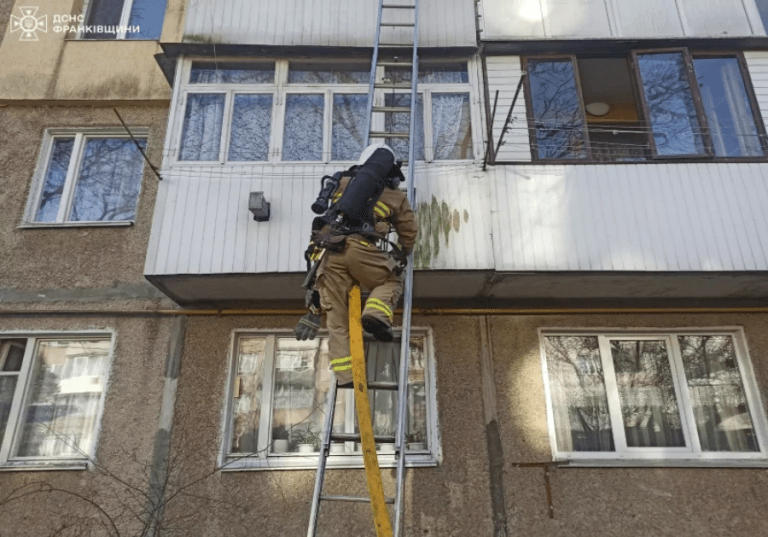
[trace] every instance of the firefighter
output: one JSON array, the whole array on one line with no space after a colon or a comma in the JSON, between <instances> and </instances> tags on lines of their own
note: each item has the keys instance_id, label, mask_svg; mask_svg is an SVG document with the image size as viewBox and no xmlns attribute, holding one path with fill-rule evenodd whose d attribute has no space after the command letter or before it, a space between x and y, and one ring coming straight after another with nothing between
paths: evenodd
<instances>
[{"instance_id":1,"label":"firefighter","mask_svg":"<svg viewBox=\"0 0 768 537\"><path fill-rule=\"evenodd\" d=\"M362 327L380 341L389 342L393 340L392 326L394 309L403 291L403 271L407 255L412 251L417 236L417 226L415 216L405 194L397 188L403 178L399 165L395 164L394 152L385 144L374 144L363 151L357 165L342 176L324 220L325 224L312 234L316 253L325 249L319 265L313 291L308 292L308 312L296 326L295 333L297 340L314 339L320 326L320 314L325 313L329 338L329 357L331 365L340 385L352 383L352 378L348 318L348 294L355 283L371 291L362 312ZM393 246L394 255L379 248L380 241L384 241L392 230L397 232L399 244Z\"/></svg>"}]
</instances>

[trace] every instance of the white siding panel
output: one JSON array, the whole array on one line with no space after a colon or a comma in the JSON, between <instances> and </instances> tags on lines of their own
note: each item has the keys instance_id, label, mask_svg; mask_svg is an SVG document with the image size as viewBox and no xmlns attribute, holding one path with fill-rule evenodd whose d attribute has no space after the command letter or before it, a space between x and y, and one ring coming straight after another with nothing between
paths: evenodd
<instances>
[{"instance_id":1,"label":"white siding panel","mask_svg":"<svg viewBox=\"0 0 768 537\"><path fill-rule=\"evenodd\" d=\"M566 37L611 37L611 32L605 0L541 0L541 7L544 18L545 31L549 36Z\"/></svg>"},{"instance_id":2,"label":"white siding panel","mask_svg":"<svg viewBox=\"0 0 768 537\"><path fill-rule=\"evenodd\" d=\"M519 56L499 57L487 57L488 85L490 102L488 107L492 110L497 89L499 93L493 124L493 130L494 150L501 135L502 130L522 74ZM504 135L503 142L496 157L497 161L531 161L531 153L526 112L524 88L519 93L508 129Z\"/></svg>"},{"instance_id":3,"label":"white siding panel","mask_svg":"<svg viewBox=\"0 0 768 537\"><path fill-rule=\"evenodd\" d=\"M768 115L768 51L746 51L744 54L747 64L749 73L764 123Z\"/></svg>"},{"instance_id":4,"label":"white siding panel","mask_svg":"<svg viewBox=\"0 0 768 537\"><path fill-rule=\"evenodd\" d=\"M681 12L686 22L686 29L689 35L706 36L747 36L753 33L744 7L743 0L677 0Z\"/></svg>"},{"instance_id":5,"label":"white siding panel","mask_svg":"<svg viewBox=\"0 0 768 537\"><path fill-rule=\"evenodd\" d=\"M378 0L282 0L278 2L271 0L219 0L215 2L193 2L189 5L185 32L186 36L211 37L218 43L302 46L373 46ZM449 46L476 46L474 3L467 0L420 0L420 45L428 47ZM390 34L407 43L411 38L411 30L393 29ZM386 9L387 21L403 17L404 13Z\"/></svg>"},{"instance_id":6,"label":"white siding panel","mask_svg":"<svg viewBox=\"0 0 768 537\"><path fill-rule=\"evenodd\" d=\"M723 271L767 270L768 257L764 244L768 235L768 218L762 208L768 200L768 192L764 184L766 164L660 164L656 165L510 166L496 169L492 176L495 183L493 200L496 217L494 231L500 238L494 240L496 271L553 270L642 271Z\"/></svg>"},{"instance_id":7,"label":"white siding panel","mask_svg":"<svg viewBox=\"0 0 768 537\"><path fill-rule=\"evenodd\" d=\"M482 37L488 40L510 38L508 37L541 38L545 37L540 0L482 0L480 25L483 30Z\"/></svg>"},{"instance_id":8,"label":"white siding panel","mask_svg":"<svg viewBox=\"0 0 768 537\"><path fill-rule=\"evenodd\" d=\"M680 37L684 35L683 28L675 2L668 0L644 0L640 2L633 0L613 0L615 4L618 23L621 32L620 37Z\"/></svg>"}]
</instances>

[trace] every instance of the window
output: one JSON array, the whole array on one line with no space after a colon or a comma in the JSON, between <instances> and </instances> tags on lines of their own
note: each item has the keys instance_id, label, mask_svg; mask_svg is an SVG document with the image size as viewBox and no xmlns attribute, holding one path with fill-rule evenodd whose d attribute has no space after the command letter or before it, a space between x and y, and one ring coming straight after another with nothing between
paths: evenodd
<instances>
[{"instance_id":1,"label":"window","mask_svg":"<svg viewBox=\"0 0 768 537\"><path fill-rule=\"evenodd\" d=\"M290 333L236 333L231 369L230 398L224 437L224 468L265 467L316 467L315 453L319 451L325 414L326 395L333 380L327 356L327 338L318 338L313 341L297 341ZM410 350L409 391L407 433L409 464L422 465L435 464L437 455L436 425L430 336L424 331L414 330ZM369 380L396 381L399 364L399 343L389 344L365 340ZM385 390L369 390L375 434L394 435L396 426L397 393ZM334 430L338 432L357 432L356 414L353 391L339 389L334 419ZM361 446L353 442L342 442L331 446L330 466L362 466ZM381 464L394 464L393 444L378 445Z\"/></svg>"},{"instance_id":2,"label":"window","mask_svg":"<svg viewBox=\"0 0 768 537\"><path fill-rule=\"evenodd\" d=\"M664 159L692 158L701 159L752 159L765 157L763 126L747 81L743 58L738 54L692 53L685 49L664 51L638 51L627 57L569 57L527 58L528 83L527 87L532 127L531 142L535 158L539 160L631 162Z\"/></svg>"},{"instance_id":3,"label":"window","mask_svg":"<svg viewBox=\"0 0 768 537\"><path fill-rule=\"evenodd\" d=\"M85 462L93 456L111 349L111 338L103 335L12 337L0 336L0 466L28 466L32 465L65 466Z\"/></svg>"},{"instance_id":4,"label":"window","mask_svg":"<svg viewBox=\"0 0 768 537\"><path fill-rule=\"evenodd\" d=\"M131 40L144 39L159 39L161 33L166 6L166 0L91 0L87 10L85 27L95 29L81 33L83 39L127 39Z\"/></svg>"},{"instance_id":5,"label":"window","mask_svg":"<svg viewBox=\"0 0 768 537\"><path fill-rule=\"evenodd\" d=\"M102 223L127 222L134 219L144 165L143 156L131 138L102 131L84 132L57 132L48 132L43 145L41 164L38 169L37 188L33 188L27 220L31 224ZM143 151L146 147L146 137L140 137L136 140Z\"/></svg>"},{"instance_id":6,"label":"window","mask_svg":"<svg viewBox=\"0 0 768 537\"><path fill-rule=\"evenodd\" d=\"M743 334L739 330L714 331L667 331L632 333L542 332L542 354L547 387L549 420L556 459L619 459L637 461L645 459L710 461L725 460L766 459L765 421L744 343Z\"/></svg>"},{"instance_id":7,"label":"window","mask_svg":"<svg viewBox=\"0 0 768 537\"><path fill-rule=\"evenodd\" d=\"M188 63L182 95L183 116L177 122L179 131L177 162L219 163L356 161L364 147L370 68L367 63L280 61L259 62L193 61ZM471 90L466 63L442 63L433 65L427 64L420 70L419 95L416 107L417 121L416 160L457 160L474 158L471 122ZM408 133L410 114L400 112L386 116L375 114L372 130L399 133ZM375 92L375 105L407 106L411 95L399 89L388 92L380 89ZM377 76L384 80L399 82L410 79L410 71L382 67ZM395 137L386 141L404 158L407 153L407 140Z\"/></svg>"}]
</instances>

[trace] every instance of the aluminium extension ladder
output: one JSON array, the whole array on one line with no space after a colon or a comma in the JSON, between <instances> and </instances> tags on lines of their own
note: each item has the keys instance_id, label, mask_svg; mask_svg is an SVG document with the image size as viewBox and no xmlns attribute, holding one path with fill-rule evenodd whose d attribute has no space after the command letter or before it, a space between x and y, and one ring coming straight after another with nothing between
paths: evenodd
<instances>
[{"instance_id":1,"label":"aluminium extension ladder","mask_svg":"<svg viewBox=\"0 0 768 537\"><path fill-rule=\"evenodd\" d=\"M354 286L349 296L350 330L350 348L360 435L332 432L338 387L336 382L332 383L326 404L326 414L307 537L316 536L321 501L371 502L377 537L399 537L403 523L403 488L405 472L405 433L407 414L407 384L409 365L409 350L413 287L413 261L411 256L406 268L398 382L366 382L362 333L360 288ZM370 74L366 128L368 135L365 147L374 139L395 140L408 139L406 193L409 201L415 209L414 180L415 154L416 110L418 67L419 0L379 0L377 23ZM358 497L323 495L322 490L331 440L353 441L360 440L362 444L370 498ZM368 389L398 390L397 426L395 438L373 435L366 385ZM395 498L385 500L374 442L394 442L397 465ZM375 91L382 90L410 90L409 106L402 106L393 96L391 106L374 106ZM378 67L393 70L411 68L410 82L401 83L394 74L388 81L375 82ZM391 33L404 28L412 28L412 43L402 43L395 34L388 38L388 42L382 42L382 29ZM406 114L410 115L408 132L391 132L396 119L390 114ZM394 534L386 507L386 503L395 505ZM401 62L396 54L402 54L404 49L411 49L410 61ZM373 126L384 126L389 116L389 129L372 130ZM393 15L401 14L396 23L386 21ZM391 57L380 61L380 50Z\"/></svg>"}]
</instances>

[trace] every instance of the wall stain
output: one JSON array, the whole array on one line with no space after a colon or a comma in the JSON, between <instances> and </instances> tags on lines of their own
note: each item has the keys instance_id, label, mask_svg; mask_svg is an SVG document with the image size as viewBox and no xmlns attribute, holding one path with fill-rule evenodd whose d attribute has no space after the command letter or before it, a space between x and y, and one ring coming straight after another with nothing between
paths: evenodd
<instances>
[{"instance_id":1,"label":"wall stain","mask_svg":"<svg viewBox=\"0 0 768 537\"><path fill-rule=\"evenodd\" d=\"M441 246L448 246L451 233L458 233L461 227L462 213L459 209L452 208L444 201L440 201L433 195L431 201L418 203L417 209L419 233L414 250L414 268L429 268L432 260L438 256ZM463 222L467 222L469 218L469 213L463 209Z\"/></svg>"}]
</instances>

